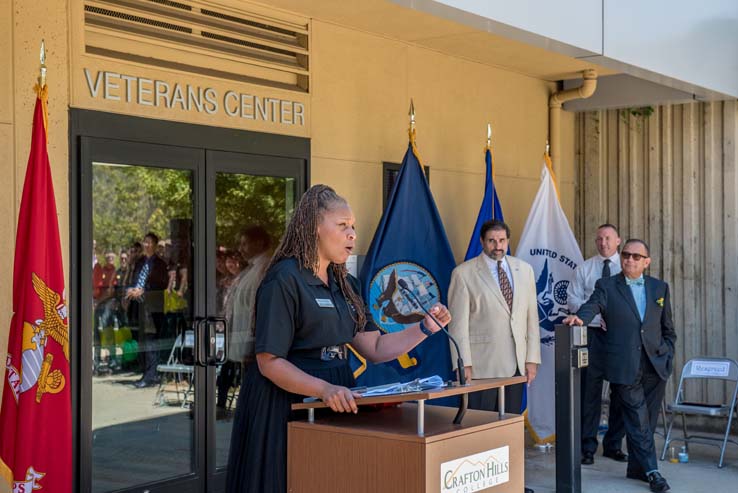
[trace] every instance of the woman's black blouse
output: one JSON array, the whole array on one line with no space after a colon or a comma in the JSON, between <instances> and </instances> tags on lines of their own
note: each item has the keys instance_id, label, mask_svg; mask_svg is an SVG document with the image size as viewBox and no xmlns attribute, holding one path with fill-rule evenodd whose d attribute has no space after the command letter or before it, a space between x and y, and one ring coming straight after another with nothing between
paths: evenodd
<instances>
[{"instance_id":1,"label":"woman's black blouse","mask_svg":"<svg viewBox=\"0 0 738 493\"><path fill-rule=\"evenodd\" d=\"M286 359L289 353L318 349L323 347L351 343L356 333L356 325L351 314L352 310L329 269L329 285L327 286L309 270L302 268L294 258L288 258L277 263L269 269L256 295L255 353L269 353ZM364 331L378 330L367 307L366 312L368 321ZM348 277L356 293L360 293L358 282L352 275Z\"/></svg>"}]
</instances>

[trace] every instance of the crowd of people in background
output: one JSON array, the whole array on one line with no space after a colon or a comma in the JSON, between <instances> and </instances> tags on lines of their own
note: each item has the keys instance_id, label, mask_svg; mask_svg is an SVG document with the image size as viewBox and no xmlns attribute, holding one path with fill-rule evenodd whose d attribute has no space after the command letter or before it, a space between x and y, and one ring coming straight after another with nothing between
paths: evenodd
<instances>
[{"instance_id":1,"label":"crowd of people in background","mask_svg":"<svg viewBox=\"0 0 738 493\"><path fill-rule=\"evenodd\" d=\"M160 354L170 348L176 334L186 322L189 303L189 256L186 248L172 249L172 240L160 240L156 234L148 232L141 241L134 241L126 248L115 250L109 249L102 255L103 263L99 262L97 252L93 252L93 276L92 289L94 313L93 329L94 337L93 372L98 375L124 369L141 373L141 378L136 384L139 388L158 384L156 366L161 358Z\"/></svg>"},{"instance_id":2,"label":"crowd of people in background","mask_svg":"<svg viewBox=\"0 0 738 493\"><path fill-rule=\"evenodd\" d=\"M161 240L156 234L148 232L141 241L132 241L128 246L99 252L93 241L92 293L94 313L93 375L103 375L121 371L140 373L140 379L133 384L139 388L158 385L161 379L156 366L167 359L176 338L184 333L192 319L191 271L190 246L188 241L167 239ZM219 246L215 253L215 291L217 315L227 319L229 347L226 363L221 367L218 378L218 412L225 409L227 392L238 384L242 364L253 342L253 335L250 329L251 314L257 286L270 257L271 237L260 225L243 228L233 248ZM180 362L192 364L192 352L179 354Z\"/></svg>"}]
</instances>

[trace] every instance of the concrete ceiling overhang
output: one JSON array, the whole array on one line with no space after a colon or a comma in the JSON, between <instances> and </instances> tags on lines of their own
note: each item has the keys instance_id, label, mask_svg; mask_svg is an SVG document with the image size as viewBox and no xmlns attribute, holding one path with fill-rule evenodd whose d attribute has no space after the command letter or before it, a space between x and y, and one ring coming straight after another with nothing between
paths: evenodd
<instances>
[{"instance_id":1,"label":"concrete ceiling overhang","mask_svg":"<svg viewBox=\"0 0 738 493\"><path fill-rule=\"evenodd\" d=\"M270 0L268 5L315 19L407 42L446 54L548 81L563 81L566 88L580 85L582 71L593 68L601 79L595 94L590 100L566 103L565 109L575 111L609 108L642 106L686 101L732 99L728 95L605 57L601 53L581 48L458 9L433 0Z\"/></svg>"},{"instance_id":2,"label":"concrete ceiling overhang","mask_svg":"<svg viewBox=\"0 0 738 493\"><path fill-rule=\"evenodd\" d=\"M428 12L415 9L384 0L270 0L268 5L312 18L407 42L453 56L511 71L547 81L581 78L581 72L587 69L595 69L600 76L614 74L618 72L575 56L589 54L562 46L558 46L564 53L527 43L493 32L483 26L471 25Z\"/></svg>"},{"instance_id":3,"label":"concrete ceiling overhang","mask_svg":"<svg viewBox=\"0 0 738 493\"><path fill-rule=\"evenodd\" d=\"M577 99L564 103L564 109L568 111L585 111L601 109L634 108L667 104L677 104L691 102L696 99L695 94L659 84L626 74L616 74L598 78L597 89L593 95L586 99ZM572 79L563 81L563 89L570 89L581 85L581 79Z\"/></svg>"},{"instance_id":4,"label":"concrete ceiling overhang","mask_svg":"<svg viewBox=\"0 0 738 493\"><path fill-rule=\"evenodd\" d=\"M505 2L426 0L389 0L407 8L421 11L506 38L544 49L549 53L562 54L591 64L602 75L622 74L629 76L620 80L629 82L631 88L644 87L647 94L662 93L649 104L657 104L663 100L674 100L676 93L681 92L692 96L688 99L701 101L735 99L729 88L736 86L721 80L714 72L724 73L738 67L729 54L736 52L735 43L738 39L738 8L728 9L731 0L727 0L711 9L703 9L707 17L694 16L694 26L689 27L694 31L664 40L663 33L655 33L653 40L642 36L644 25L658 14L659 2L644 4L642 17L626 9L607 9L619 0L606 0L589 3L585 0L549 4L537 12L524 11L535 7L536 3L528 1L509 10L516 12L518 22L522 11L531 30L509 25L494 19L504 19L510 12L498 10L504 8ZM695 64L694 70L713 73L713 79L678 75L680 68L663 63L657 50L670 50L684 55L679 58L689 59L711 57L711 64ZM565 27L571 31L565 33L561 32L562 25L547 23L546 16L558 11L568 12L569 17L581 15ZM638 62L630 63L623 60L634 57L626 50L639 49L642 42L651 43L644 51L650 54ZM605 50L608 36L625 36L626 48ZM689 17L689 8L674 6L677 11L672 18L675 22ZM622 106L634 95L619 92L624 95ZM556 38L545 36L542 32L558 32ZM576 40L577 46L556 39ZM610 101L619 91L610 90ZM670 17L666 16L658 21L669 22ZM593 33L597 39L602 39L593 43L591 37ZM655 86L660 86L663 90L655 92ZM627 4L632 7L638 2L632 1ZM483 16L474 12L490 12ZM579 13L575 7L588 11ZM605 26L606 12L609 20ZM602 18L601 23L592 18ZM701 9L697 4L692 9ZM626 30L619 33L618 28ZM603 9L597 14L597 8Z\"/></svg>"}]
</instances>

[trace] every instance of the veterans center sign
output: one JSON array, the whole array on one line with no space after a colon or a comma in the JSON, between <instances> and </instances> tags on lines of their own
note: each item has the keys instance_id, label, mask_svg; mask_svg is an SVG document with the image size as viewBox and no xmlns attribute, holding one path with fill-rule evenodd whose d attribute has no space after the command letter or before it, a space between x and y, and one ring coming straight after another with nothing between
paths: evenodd
<instances>
[{"instance_id":1,"label":"veterans center sign","mask_svg":"<svg viewBox=\"0 0 738 493\"><path fill-rule=\"evenodd\" d=\"M305 105L300 102L272 97L267 97L230 90L220 93L216 88L186 84L174 83L109 71L98 71L94 72L84 67L84 75L91 98L123 102L136 105L205 113L211 115L222 114L228 117L305 127Z\"/></svg>"}]
</instances>

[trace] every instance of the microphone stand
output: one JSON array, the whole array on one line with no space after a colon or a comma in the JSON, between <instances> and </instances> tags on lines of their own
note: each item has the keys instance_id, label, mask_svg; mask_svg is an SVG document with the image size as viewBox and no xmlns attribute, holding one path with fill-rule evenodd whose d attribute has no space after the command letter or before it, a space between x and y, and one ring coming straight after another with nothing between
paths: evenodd
<instances>
[{"instance_id":1,"label":"microphone stand","mask_svg":"<svg viewBox=\"0 0 738 493\"><path fill-rule=\"evenodd\" d=\"M436 325L445 333L449 340L453 343L457 353L457 366L459 378L459 384L463 386L467 385L466 377L464 368L464 364L458 344L448 331L446 327L439 322L438 319L429 312L424 305L410 289L404 279L398 279L398 285L400 289L400 294L415 307L420 309L433 320ZM453 422L455 424L460 424L466 412L468 405L468 393L465 393L460 396L461 400L458 411Z\"/></svg>"}]
</instances>

